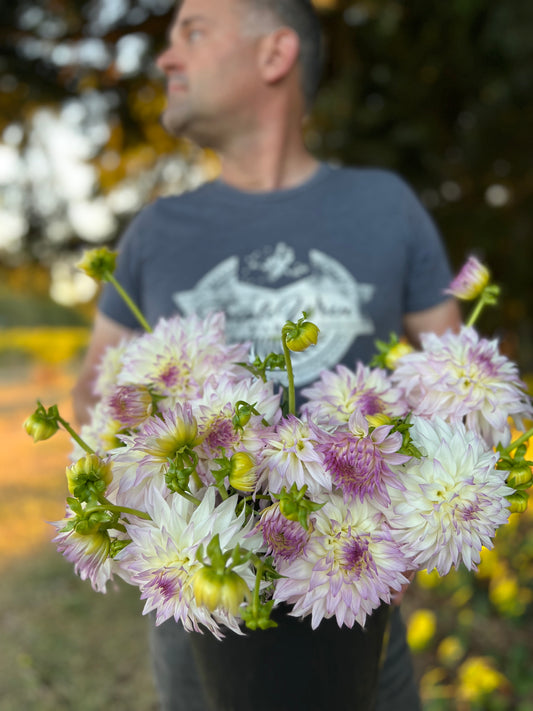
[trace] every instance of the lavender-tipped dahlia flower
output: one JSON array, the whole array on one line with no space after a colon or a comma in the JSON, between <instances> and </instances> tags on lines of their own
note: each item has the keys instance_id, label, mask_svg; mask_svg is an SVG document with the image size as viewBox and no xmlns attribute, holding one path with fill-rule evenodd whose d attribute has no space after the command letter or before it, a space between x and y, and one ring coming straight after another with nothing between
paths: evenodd
<instances>
[{"instance_id":1,"label":"lavender-tipped dahlia flower","mask_svg":"<svg viewBox=\"0 0 533 711\"><path fill-rule=\"evenodd\" d=\"M341 490L346 501L357 497L362 501L369 497L376 503L388 506L390 499L387 490L387 485L398 488L403 487L396 471L392 467L409 461L409 456L399 453L403 439L399 432L391 432L393 425L380 425L370 432L368 423L361 413L355 412L350 418L347 429L339 429L331 433L321 432L316 428L318 442L316 448L323 456L325 469L329 472L336 487Z\"/></svg>"},{"instance_id":2,"label":"lavender-tipped dahlia flower","mask_svg":"<svg viewBox=\"0 0 533 711\"><path fill-rule=\"evenodd\" d=\"M147 501L147 511L153 520L126 524L127 534L133 541L115 557L129 581L141 589L141 599L146 600L143 615L155 610L157 626L171 617L182 624L186 630L201 632L201 624L219 639L223 636L220 626L227 627L240 634L239 618L227 610L218 608L211 612L205 607L196 603L193 590L194 574L204 566L195 557L200 544L206 545L218 532L222 551L229 550L245 540L247 549L258 553L262 546L261 534L251 534L252 521L245 522L245 514L236 515L235 508L239 497L232 496L217 506L214 488L208 488L198 507L177 494L166 501L155 488ZM244 580L249 589L253 589L255 577L248 562L234 567L234 572Z\"/></svg>"},{"instance_id":3,"label":"lavender-tipped dahlia flower","mask_svg":"<svg viewBox=\"0 0 533 711\"><path fill-rule=\"evenodd\" d=\"M138 426L149 417L152 411L152 397L148 388L142 385L125 385L117 387L108 399L108 403L111 416L125 426L131 428Z\"/></svg>"},{"instance_id":4,"label":"lavender-tipped dahlia flower","mask_svg":"<svg viewBox=\"0 0 533 711\"><path fill-rule=\"evenodd\" d=\"M408 581L403 572L409 568L409 563L392 537L384 516L377 508L366 502L354 501L348 504L338 494L325 497L326 505L312 516L313 528L303 554L293 560L278 563L278 572L284 577L276 581L274 600L294 605L291 615L298 616L311 615L311 628L316 629L323 618L335 617L339 626L353 627L356 621L363 627L367 616L383 602L390 603L392 590L399 591Z\"/></svg>"},{"instance_id":5,"label":"lavender-tipped dahlia flower","mask_svg":"<svg viewBox=\"0 0 533 711\"><path fill-rule=\"evenodd\" d=\"M96 531L86 534L80 534L75 529L63 530L68 523L72 521L72 515L52 524L58 532L53 540L57 545L57 549L70 563L74 564L75 571L83 581L88 579L95 591L105 593L107 582L112 579L115 566L113 560L109 557L110 545L110 538L106 531Z\"/></svg>"},{"instance_id":6,"label":"lavender-tipped dahlia flower","mask_svg":"<svg viewBox=\"0 0 533 711\"><path fill-rule=\"evenodd\" d=\"M118 377L119 384L145 383L151 385L156 393L168 400L161 405L170 407L179 400L199 397L206 380L215 373L227 373L237 379L250 376L246 370L235 364L247 360L249 347L245 344L226 345L224 334L224 314L216 313L202 320L195 316L161 319L152 332L144 334L131 342L123 353L123 367Z\"/></svg>"},{"instance_id":7,"label":"lavender-tipped dahlia flower","mask_svg":"<svg viewBox=\"0 0 533 711\"><path fill-rule=\"evenodd\" d=\"M453 423L458 423L464 420L468 428L480 434L491 447L501 442L505 447L510 441L509 416L520 429L523 417L531 418L533 414L531 403L525 392L525 385L519 377L517 366L498 352L498 343L481 338L473 328L463 327L459 333L448 332L442 336L428 334L422 335L422 351L404 356L399 362L392 376L393 382L404 390L409 407L414 414L429 418L439 417Z\"/></svg>"},{"instance_id":8,"label":"lavender-tipped dahlia flower","mask_svg":"<svg viewBox=\"0 0 533 711\"><path fill-rule=\"evenodd\" d=\"M470 256L457 275L453 280L445 292L452 295L461 300L472 300L479 297L489 282L490 276L489 270L480 262L474 256Z\"/></svg>"},{"instance_id":9,"label":"lavender-tipped dahlia flower","mask_svg":"<svg viewBox=\"0 0 533 711\"><path fill-rule=\"evenodd\" d=\"M392 383L387 372L382 369L372 369L358 362L355 372L339 364L335 370L322 372L320 380L301 392L309 400L302 405L302 413L318 424L324 426L339 426L347 424L352 414L357 410L364 415L374 415L380 413L395 417L405 415L407 410L402 391Z\"/></svg>"},{"instance_id":10,"label":"lavender-tipped dahlia flower","mask_svg":"<svg viewBox=\"0 0 533 711\"><path fill-rule=\"evenodd\" d=\"M507 496L513 491L504 485L508 472L494 469L500 455L488 448L483 439L460 423L451 425L439 419L429 421L415 417L411 433L413 441L422 453L422 459L412 459L404 468L402 479L404 489L389 490L392 502L385 513L404 554L412 559L414 565L419 568L436 569L440 575L446 575L453 566L457 568L462 561L468 569L475 569L480 560L481 547L490 549L497 528L507 522L509 514Z\"/></svg>"},{"instance_id":11,"label":"lavender-tipped dahlia flower","mask_svg":"<svg viewBox=\"0 0 533 711\"><path fill-rule=\"evenodd\" d=\"M275 503L261 512L261 518L256 528L261 532L267 549L267 554L271 554L277 559L292 561L302 554L309 536L308 532L296 521L288 520L281 512L279 503Z\"/></svg>"},{"instance_id":12,"label":"lavender-tipped dahlia flower","mask_svg":"<svg viewBox=\"0 0 533 711\"><path fill-rule=\"evenodd\" d=\"M309 424L299 419L293 415L289 415L277 425L275 433L266 438L266 444L262 453L263 463L263 472L257 486L265 485L268 481L268 490L273 493L279 493L284 486L288 490L294 484L301 489L305 484L311 496L322 492L331 490L331 479L324 469L322 458L316 448L316 440Z\"/></svg>"}]
</instances>

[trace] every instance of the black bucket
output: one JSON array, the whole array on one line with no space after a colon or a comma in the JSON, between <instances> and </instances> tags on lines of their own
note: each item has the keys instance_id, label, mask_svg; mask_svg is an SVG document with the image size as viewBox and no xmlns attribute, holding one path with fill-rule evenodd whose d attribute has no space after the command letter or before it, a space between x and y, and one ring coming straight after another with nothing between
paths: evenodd
<instances>
[{"instance_id":1,"label":"black bucket","mask_svg":"<svg viewBox=\"0 0 533 711\"><path fill-rule=\"evenodd\" d=\"M195 658L212 711L373 711L376 702L377 682L384 636L390 607L383 605L368 618L364 630L356 623L352 629L338 626L334 618L322 621L316 630L311 629L310 618L300 619L287 615L289 608L283 605L271 613L279 627L266 630L248 631L244 637L229 632L221 642L210 634L191 634L191 642Z\"/></svg>"}]
</instances>

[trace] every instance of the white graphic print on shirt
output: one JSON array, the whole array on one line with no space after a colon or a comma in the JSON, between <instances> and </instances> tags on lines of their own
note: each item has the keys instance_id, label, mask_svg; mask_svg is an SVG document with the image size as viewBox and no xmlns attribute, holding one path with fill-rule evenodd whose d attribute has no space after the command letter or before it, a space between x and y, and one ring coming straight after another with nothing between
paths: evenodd
<instances>
[{"instance_id":1,"label":"white graphic print on shirt","mask_svg":"<svg viewBox=\"0 0 533 711\"><path fill-rule=\"evenodd\" d=\"M349 271L336 260L318 250L309 250L309 265L296 262L292 248L280 243L271 249L269 258L263 258L264 251L256 251L241 260L236 256L227 258L202 277L193 289L173 294L174 301L184 315L195 313L204 317L208 312L221 310L226 313L226 332L229 341L252 341L257 354L263 357L272 351L281 352L280 330L287 319L297 320L304 310L321 330L317 345L294 355L296 385L302 386L316 379L321 370L334 367L343 358L358 335L375 333L374 323L362 313L361 306L373 297L374 285L357 282ZM270 284L282 278L293 278L292 282L276 288L246 281L240 277L253 271L263 273L261 281Z\"/></svg>"}]
</instances>

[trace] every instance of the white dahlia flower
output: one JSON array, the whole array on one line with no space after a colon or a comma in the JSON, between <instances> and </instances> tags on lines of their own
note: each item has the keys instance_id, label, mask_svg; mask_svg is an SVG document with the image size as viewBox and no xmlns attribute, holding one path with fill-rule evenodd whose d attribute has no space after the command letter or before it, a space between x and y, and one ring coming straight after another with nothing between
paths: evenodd
<instances>
[{"instance_id":1,"label":"white dahlia flower","mask_svg":"<svg viewBox=\"0 0 533 711\"><path fill-rule=\"evenodd\" d=\"M508 472L494 469L499 455L487 447L483 439L460 423L452 425L438 419L430 421L415 417L411 433L413 441L423 455L421 459L412 458L403 468L401 479L404 489L389 488L392 505L385 512L393 530L395 539L401 544L403 551L418 568L436 569L443 576L462 562L470 569L475 569L480 560L480 552L483 546L490 549L497 528L507 522L509 514L507 496L513 492L504 484Z\"/></svg>"}]
</instances>

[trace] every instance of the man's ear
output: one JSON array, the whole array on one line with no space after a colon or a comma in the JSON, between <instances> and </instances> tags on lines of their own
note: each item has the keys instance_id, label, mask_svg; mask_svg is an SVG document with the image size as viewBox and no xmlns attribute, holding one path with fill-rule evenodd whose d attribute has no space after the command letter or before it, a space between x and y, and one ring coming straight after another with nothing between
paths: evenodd
<instances>
[{"instance_id":1,"label":"man's ear","mask_svg":"<svg viewBox=\"0 0 533 711\"><path fill-rule=\"evenodd\" d=\"M264 80L267 84L273 84L285 78L291 71L297 62L299 56L300 44L299 38L296 32L287 27L280 27L262 38L259 56L259 67Z\"/></svg>"}]
</instances>

